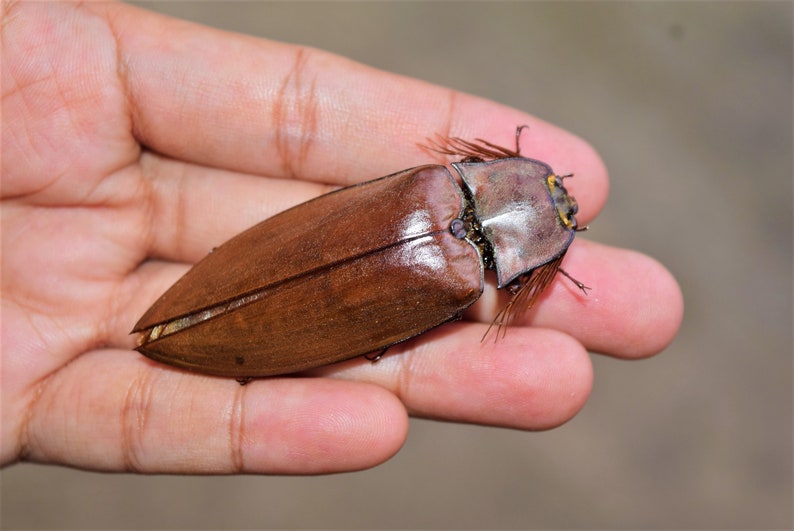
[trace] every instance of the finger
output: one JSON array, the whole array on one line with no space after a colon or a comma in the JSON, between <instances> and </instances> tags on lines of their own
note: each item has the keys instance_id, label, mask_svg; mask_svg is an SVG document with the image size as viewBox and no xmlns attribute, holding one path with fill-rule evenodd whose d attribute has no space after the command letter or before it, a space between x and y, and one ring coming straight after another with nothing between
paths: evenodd
<instances>
[{"instance_id":1,"label":"finger","mask_svg":"<svg viewBox=\"0 0 794 531\"><path fill-rule=\"evenodd\" d=\"M360 380L376 383L397 394L414 415L446 420L533 430L548 429L564 423L577 413L588 398L592 385L592 368L586 350L569 336L549 329L517 327L501 341L480 341L487 327L482 324L455 323L394 347L377 363L358 360L317 370L313 374Z\"/></svg>"},{"instance_id":2,"label":"finger","mask_svg":"<svg viewBox=\"0 0 794 531\"><path fill-rule=\"evenodd\" d=\"M319 379L277 379L254 381L243 387L233 380L205 377L161 367L134 353L114 351L88 353L47 380L30 412L24 458L41 462L55 462L88 469L158 473L273 473L312 474L356 470L377 465L392 456L404 442L407 432L407 417L404 408L392 394L374 385Z\"/></svg>"},{"instance_id":3,"label":"finger","mask_svg":"<svg viewBox=\"0 0 794 531\"><path fill-rule=\"evenodd\" d=\"M145 153L141 159L141 171L144 181L149 183L147 196L140 200L149 205L140 209L145 213L149 236L146 244L147 256L188 263L193 263L236 234L294 205L330 191L335 187L305 181L264 178L172 160L153 153Z\"/></svg>"},{"instance_id":4,"label":"finger","mask_svg":"<svg viewBox=\"0 0 794 531\"><path fill-rule=\"evenodd\" d=\"M378 177L428 161L428 154L417 147L417 143L437 133L470 138L478 137L513 147L516 124L529 124L522 153L548 162L560 173L573 172L580 176L571 185L580 198L583 220L593 217L603 203L607 192L606 171L591 147L578 138L547 123L504 106L400 76L381 72L321 51L230 34L151 14L123 5L113 5L111 17L126 68L127 91L132 105L135 135L146 145L171 157L203 165L278 178L298 178L343 185Z\"/></svg>"},{"instance_id":5,"label":"finger","mask_svg":"<svg viewBox=\"0 0 794 531\"><path fill-rule=\"evenodd\" d=\"M515 324L552 328L573 336L589 350L623 358L642 358L658 353L672 341L683 317L683 299L680 289L671 274L658 262L640 253L581 240L570 247L563 263L563 269L590 288L586 295L564 275L558 275L553 283L541 296L533 309L518 316ZM498 297L490 293L471 317L489 323L509 299L509 294L500 293Z\"/></svg>"}]
</instances>

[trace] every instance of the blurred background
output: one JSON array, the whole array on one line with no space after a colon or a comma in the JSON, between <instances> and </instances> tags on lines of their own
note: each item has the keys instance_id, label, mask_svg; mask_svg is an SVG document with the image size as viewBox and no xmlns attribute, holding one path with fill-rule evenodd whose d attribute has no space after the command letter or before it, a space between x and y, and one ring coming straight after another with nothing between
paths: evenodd
<instances>
[{"instance_id":1,"label":"blurred background","mask_svg":"<svg viewBox=\"0 0 794 531\"><path fill-rule=\"evenodd\" d=\"M2 471L2 526L15 528L792 528L792 103L794 6L786 2L630 2L562 3L160 2L138 4L177 17L229 30L326 49L378 68L412 76L505 103L571 130L591 142L603 156L613 180L610 202L584 238L648 252L671 269L683 287L687 312L679 337L661 356L638 362L622 362L594 355L595 384L591 400L576 418L559 429L538 433L414 420L406 446L390 462L369 471L322 477L201 477L106 475L48 466L18 465Z\"/></svg>"}]
</instances>

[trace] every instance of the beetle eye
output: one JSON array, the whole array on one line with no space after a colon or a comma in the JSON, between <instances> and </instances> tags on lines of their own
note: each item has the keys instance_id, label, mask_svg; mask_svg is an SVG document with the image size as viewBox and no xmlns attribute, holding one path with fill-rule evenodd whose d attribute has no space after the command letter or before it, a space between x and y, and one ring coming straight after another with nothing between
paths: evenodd
<instances>
[{"instance_id":1,"label":"beetle eye","mask_svg":"<svg viewBox=\"0 0 794 531\"><path fill-rule=\"evenodd\" d=\"M547 184L553 200L557 209L560 219L568 229L576 230L577 224L574 216L578 211L578 205L576 200L568 194L562 183L563 177L559 177L551 173L547 178Z\"/></svg>"}]
</instances>

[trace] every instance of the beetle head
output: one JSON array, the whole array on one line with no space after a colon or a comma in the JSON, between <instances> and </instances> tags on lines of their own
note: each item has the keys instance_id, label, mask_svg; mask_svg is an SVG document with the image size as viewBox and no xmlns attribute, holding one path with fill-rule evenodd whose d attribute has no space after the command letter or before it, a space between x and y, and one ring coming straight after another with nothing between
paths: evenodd
<instances>
[{"instance_id":1,"label":"beetle head","mask_svg":"<svg viewBox=\"0 0 794 531\"><path fill-rule=\"evenodd\" d=\"M574 197L570 196L563 184L563 179L573 175L559 176L552 174L547 177L547 183L561 221L569 229L576 230L578 226L574 216L578 211L578 204Z\"/></svg>"}]
</instances>

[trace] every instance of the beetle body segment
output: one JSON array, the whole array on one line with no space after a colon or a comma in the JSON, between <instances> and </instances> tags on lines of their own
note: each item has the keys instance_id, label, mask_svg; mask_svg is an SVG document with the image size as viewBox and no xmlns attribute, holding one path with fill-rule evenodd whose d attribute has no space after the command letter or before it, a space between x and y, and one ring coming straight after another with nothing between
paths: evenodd
<instances>
[{"instance_id":1,"label":"beetle body segment","mask_svg":"<svg viewBox=\"0 0 794 531\"><path fill-rule=\"evenodd\" d=\"M463 213L465 202L460 189L444 166L424 166L332 192L270 218L221 245L196 265L154 304L133 330L145 332L138 350L152 359L205 373L238 377L263 376L294 372L380 350L452 319L479 298L483 288L483 264L475 246L465 239L456 238L448 228Z\"/></svg>"}]
</instances>

